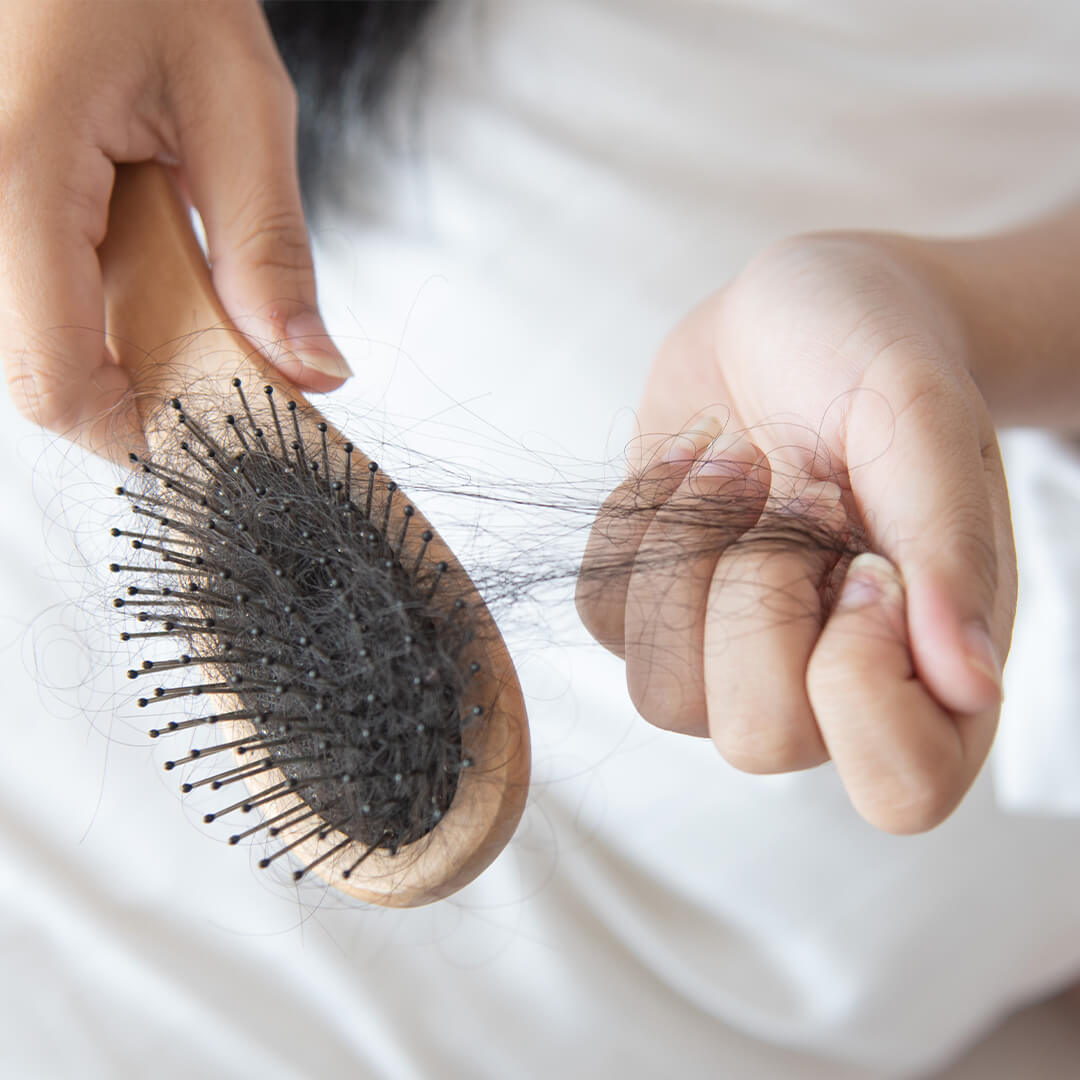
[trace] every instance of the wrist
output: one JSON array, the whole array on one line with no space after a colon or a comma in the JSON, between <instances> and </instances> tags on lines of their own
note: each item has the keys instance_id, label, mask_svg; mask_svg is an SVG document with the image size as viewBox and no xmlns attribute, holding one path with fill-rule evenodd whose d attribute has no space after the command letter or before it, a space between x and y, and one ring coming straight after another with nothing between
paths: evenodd
<instances>
[{"instance_id":1,"label":"wrist","mask_svg":"<svg viewBox=\"0 0 1080 1080\"><path fill-rule=\"evenodd\" d=\"M1037 426L1074 432L1080 430L1080 215L1068 215L1011 233L964 240L925 240L897 238L907 257L916 261L955 316L964 343L967 365L997 427Z\"/></svg>"}]
</instances>

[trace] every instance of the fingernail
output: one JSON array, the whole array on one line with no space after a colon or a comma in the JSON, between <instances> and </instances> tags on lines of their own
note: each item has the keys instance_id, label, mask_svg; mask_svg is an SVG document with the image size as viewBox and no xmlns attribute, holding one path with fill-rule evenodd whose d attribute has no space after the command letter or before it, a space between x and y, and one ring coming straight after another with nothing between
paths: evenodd
<instances>
[{"instance_id":1,"label":"fingernail","mask_svg":"<svg viewBox=\"0 0 1080 1080\"><path fill-rule=\"evenodd\" d=\"M837 609L856 610L880 602L884 599L901 598L903 594L903 586L897 571L887 559L873 553L862 553L853 560L848 570L842 590L837 602Z\"/></svg>"},{"instance_id":2,"label":"fingernail","mask_svg":"<svg viewBox=\"0 0 1080 1080\"><path fill-rule=\"evenodd\" d=\"M285 328L285 343L292 353L307 367L334 378L349 378L353 372L341 354L333 344L320 317L312 312L303 312L290 317Z\"/></svg>"},{"instance_id":3,"label":"fingernail","mask_svg":"<svg viewBox=\"0 0 1080 1080\"><path fill-rule=\"evenodd\" d=\"M990 681L995 689L997 702L1002 699L1002 664L987 628L980 621L966 625L963 634L967 661L970 667Z\"/></svg>"},{"instance_id":4,"label":"fingernail","mask_svg":"<svg viewBox=\"0 0 1080 1080\"><path fill-rule=\"evenodd\" d=\"M699 420L694 427L681 433L673 439L671 444L665 451L661 459L666 463L681 464L695 461L706 447L716 439L723 429L722 421L717 417L710 415Z\"/></svg>"},{"instance_id":5,"label":"fingernail","mask_svg":"<svg viewBox=\"0 0 1080 1080\"><path fill-rule=\"evenodd\" d=\"M760 454L757 447L744 435L739 432L731 435L720 435L711 440L701 451L695 462L692 471L693 476L718 476L734 478L744 477L752 466L759 460Z\"/></svg>"}]
</instances>

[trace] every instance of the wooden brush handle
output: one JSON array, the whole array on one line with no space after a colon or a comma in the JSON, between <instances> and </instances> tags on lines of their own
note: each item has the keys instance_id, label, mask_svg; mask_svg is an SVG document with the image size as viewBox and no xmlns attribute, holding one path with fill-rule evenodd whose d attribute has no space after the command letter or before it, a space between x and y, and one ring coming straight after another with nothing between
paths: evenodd
<instances>
[{"instance_id":1,"label":"wooden brush handle","mask_svg":"<svg viewBox=\"0 0 1080 1080\"><path fill-rule=\"evenodd\" d=\"M224 416L235 376L254 390L273 384L283 398L301 403L303 435L312 439L320 416L229 321L213 287L207 263L171 177L160 165L118 166L106 238L99 249L106 297L106 330L111 351L131 375L136 406L152 453L169 452L176 418L167 403L175 394L184 398L186 412L198 406L197 422L227 442ZM470 686L489 703L486 723L465 729L463 751L475 764L463 773L451 806L432 832L393 855L381 850L364 861L361 871L343 879L340 869L353 861L348 854L319 863L315 871L336 888L365 900L391 906L415 906L451 894L483 870L511 837L523 810L531 765L524 703L513 665L488 610L458 561L436 533L426 557L448 562L456 596L464 596L476 620L476 647L470 658L482 663L482 673ZM298 858L313 864L342 836L334 834L297 847ZM262 807L267 818L287 809L296 796L287 795ZM254 791L265 791L282 777L274 769L251 782ZM401 527L406 499L397 499L389 519L394 536ZM278 836L287 845L310 828L310 821ZM429 525L417 508L410 535L414 538ZM223 712L237 707L235 698L219 694ZM329 436L340 444L341 436L331 430Z\"/></svg>"}]
</instances>

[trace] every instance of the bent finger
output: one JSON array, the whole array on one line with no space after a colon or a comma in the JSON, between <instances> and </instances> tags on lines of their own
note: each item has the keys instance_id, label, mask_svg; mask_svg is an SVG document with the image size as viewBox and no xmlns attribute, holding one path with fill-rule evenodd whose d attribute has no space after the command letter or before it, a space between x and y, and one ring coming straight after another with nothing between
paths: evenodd
<instances>
[{"instance_id":1,"label":"bent finger","mask_svg":"<svg viewBox=\"0 0 1080 1080\"><path fill-rule=\"evenodd\" d=\"M769 488L769 466L759 449L743 436L730 440L717 440L694 465L673 496L657 510L637 550L625 602L625 648L628 690L639 713L653 724L666 729L701 736L708 734L703 663L706 612L714 569L724 550L755 524L760 514Z\"/></svg>"},{"instance_id":2,"label":"bent finger","mask_svg":"<svg viewBox=\"0 0 1080 1080\"><path fill-rule=\"evenodd\" d=\"M129 377L113 361L106 347L101 274L95 248L104 235L114 167L98 150L78 147L71 161L34 160L33 150L19 168L1 169L7 222L0 234L0 263L6 271L0 278L0 344L6 381L16 407L30 420L118 461L143 444L141 429L128 397ZM71 188L41 177L78 175L81 190L73 196Z\"/></svg>"},{"instance_id":3,"label":"bent finger","mask_svg":"<svg viewBox=\"0 0 1080 1080\"><path fill-rule=\"evenodd\" d=\"M828 759L806 691L806 668L822 624L822 595L837 555L828 545L817 546L818 535L842 532L846 519L840 488L831 481L807 481L796 495L770 500L780 511L767 509L761 524L718 560L710 592L705 635L705 682L710 735L722 756L735 767L754 773L776 773L810 768ZM791 531L808 533L808 541L800 550ZM782 516L792 519L788 530L783 527Z\"/></svg>"},{"instance_id":4,"label":"bent finger","mask_svg":"<svg viewBox=\"0 0 1080 1080\"><path fill-rule=\"evenodd\" d=\"M904 589L897 569L887 560L871 553L858 556L851 564L836 608L824 627L807 669L807 687L822 736L855 808L867 821L884 831L901 834L920 832L936 826L951 813L972 783L991 745L996 722L996 709L958 717L943 707L918 678L908 639Z\"/></svg>"},{"instance_id":5,"label":"bent finger","mask_svg":"<svg viewBox=\"0 0 1080 1080\"><path fill-rule=\"evenodd\" d=\"M624 656L626 594L638 548L657 512L681 485L694 462L720 434L719 421L709 416L675 437L669 437L657 443L627 479L617 486L603 503L592 526L577 579L575 600L580 618L589 632L600 644L620 657Z\"/></svg>"}]
</instances>

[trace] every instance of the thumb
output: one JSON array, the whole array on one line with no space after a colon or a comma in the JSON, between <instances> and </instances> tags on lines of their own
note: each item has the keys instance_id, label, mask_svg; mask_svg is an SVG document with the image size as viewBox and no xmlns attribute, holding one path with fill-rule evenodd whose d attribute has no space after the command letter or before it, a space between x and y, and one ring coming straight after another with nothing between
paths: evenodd
<instances>
[{"instance_id":1,"label":"thumb","mask_svg":"<svg viewBox=\"0 0 1080 1080\"><path fill-rule=\"evenodd\" d=\"M875 546L898 566L906 586L908 631L916 673L941 704L956 713L971 714L995 707L1001 700L1002 665L1009 638L1015 583L1006 489L994 431L982 402L955 377L911 363L878 384L879 394L856 398L848 418L846 450L852 489ZM883 402L910 401L904 408L892 408L887 419L882 415Z\"/></svg>"},{"instance_id":2,"label":"thumb","mask_svg":"<svg viewBox=\"0 0 1080 1080\"><path fill-rule=\"evenodd\" d=\"M295 152L296 102L292 84L275 56L232 60L226 72L216 72L214 96L190 94L178 106L180 155L187 189L205 227L215 288L233 322L262 350L271 363L302 388L318 391L334 390L352 371L329 337L318 310L313 262L300 194Z\"/></svg>"}]
</instances>

